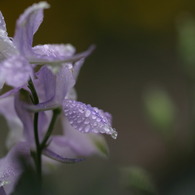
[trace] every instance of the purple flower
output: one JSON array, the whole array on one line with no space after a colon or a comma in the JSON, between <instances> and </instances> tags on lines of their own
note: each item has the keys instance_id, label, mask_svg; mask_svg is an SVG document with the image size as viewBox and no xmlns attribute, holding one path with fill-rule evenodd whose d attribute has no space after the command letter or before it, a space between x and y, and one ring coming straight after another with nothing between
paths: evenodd
<instances>
[{"instance_id":1,"label":"purple flower","mask_svg":"<svg viewBox=\"0 0 195 195\"><path fill-rule=\"evenodd\" d=\"M75 158L79 156L83 156L85 157L93 155L99 155L103 157L104 157L108 156L109 150L106 142L104 138L101 134L87 133L82 133L77 130L73 127L71 126L69 122L64 115L65 114L61 114L60 119L61 124L63 129L63 135L53 136L52 136L50 144L48 148L50 150L54 152L63 157Z\"/></svg>"},{"instance_id":2,"label":"purple flower","mask_svg":"<svg viewBox=\"0 0 195 195\"><path fill-rule=\"evenodd\" d=\"M0 188L0 195L6 195L5 191L2 185Z\"/></svg>"},{"instance_id":3,"label":"purple flower","mask_svg":"<svg viewBox=\"0 0 195 195\"><path fill-rule=\"evenodd\" d=\"M103 136L97 133L105 133L103 128L108 128L108 135L111 131L115 131L111 127L111 116L98 109L74 100L76 97L72 93L77 75L73 70L71 66L64 65L56 75L47 67L42 67L40 71L37 73L37 77L34 81L40 100L44 102L37 106L37 108L51 108L62 107L64 111L60 116L60 120L62 124L63 135L53 136L50 139L49 145L43 152L44 155L61 162L76 162L80 159L74 159L80 156L87 156L95 154L106 156L108 153L108 148L105 140ZM26 105L20 100L19 91L13 95L0 100L0 112L4 115L8 122L10 129L10 135L8 140L9 146L20 142L25 141L31 150L35 149L33 129L33 114L26 109ZM51 111L43 111L39 113L39 134L40 140L42 140L47 129L51 118ZM74 126L78 123L72 123L74 120L74 115L69 114L71 110L78 117L78 121L81 120L81 126ZM86 117L84 121L82 121L82 116ZM86 128L89 128L87 133ZM21 130L21 129L23 129L23 134ZM79 71L78 67L76 70Z\"/></svg>"},{"instance_id":4,"label":"purple flower","mask_svg":"<svg viewBox=\"0 0 195 195\"><path fill-rule=\"evenodd\" d=\"M75 62L89 55L93 49L93 46L87 51L75 55L75 51L74 47L69 44L66 45L62 44L52 44L40 45L33 47L33 37L42 22L43 18L43 10L49 8L49 4L45 2L40 2L29 7L20 17L17 22L16 27L15 35L13 39L10 39L7 34L5 22L2 14L0 12L0 88L2 88L5 83L11 86L16 87L20 87L24 85L29 79L29 78L34 76L34 72L33 68L38 64L47 64L51 66L55 72L61 64L66 63Z\"/></svg>"},{"instance_id":5,"label":"purple flower","mask_svg":"<svg viewBox=\"0 0 195 195\"><path fill-rule=\"evenodd\" d=\"M26 164L31 163L30 150L27 142L20 142L13 147L5 157L0 159L0 187L2 187L4 188L0 190L0 192L6 190L4 191L8 194L10 194L12 193L17 182L19 178L23 171L23 166L21 162L22 159L25 159L25 162Z\"/></svg>"},{"instance_id":6,"label":"purple flower","mask_svg":"<svg viewBox=\"0 0 195 195\"><path fill-rule=\"evenodd\" d=\"M7 124L9 128L9 131L8 136L6 140L6 147L9 149L14 145L19 142L22 141L24 141L23 131L23 127L22 123L17 114L15 110L14 99L14 97L12 96L7 97L2 99L0 99L0 114L3 115L6 120Z\"/></svg>"},{"instance_id":7,"label":"purple flower","mask_svg":"<svg viewBox=\"0 0 195 195\"><path fill-rule=\"evenodd\" d=\"M92 52L93 46L83 53L75 54L74 46L61 44L49 44L33 46L33 37L40 25L43 19L43 10L50 7L46 2L40 2L29 7L18 19L14 38L10 39L7 34L6 27L2 14L0 12L0 89L6 83L14 88L1 96L0 101L0 114L4 116L10 129L6 145L11 149L5 157L0 159L0 194L12 193L15 185L23 170L21 162L21 158L25 158L31 165L32 156L32 152L35 158L35 166L39 169L38 160L43 154L51 159L65 163L81 162L84 158L77 158L97 154L105 157L108 153L108 148L105 139L101 134L107 134L112 136L115 140L117 136L116 130L112 126L112 116L108 113L102 110L87 104L77 101L76 93L74 87L80 70L86 57ZM61 128L62 135L51 135L50 126L53 131L54 117L53 112L61 110L60 114L57 112L62 129ZM34 67L38 65L43 65L38 72L34 72ZM35 104L34 98L38 99ZM27 100L31 98L31 102Z\"/></svg>"},{"instance_id":8,"label":"purple flower","mask_svg":"<svg viewBox=\"0 0 195 195\"><path fill-rule=\"evenodd\" d=\"M48 148L46 149L51 152L45 151L46 155L53 153L62 157L69 157L86 156L94 154L97 154L105 156L108 152L108 148L106 143L101 133L105 133L110 135L116 139L117 133L111 126L111 115L97 108L94 108L89 105L76 101L76 95L73 87L74 87L78 73L83 62L82 62L76 64L75 66L63 65L57 74L53 74L53 72L46 66L42 67L36 75L37 78L33 81L39 97L41 103L37 105L23 105L29 110L36 112L44 113L43 111L57 108L61 108L63 112L60 116L60 120L63 128L63 135L57 136L52 137ZM23 117L28 115L26 113L24 116L23 111L19 115L24 124L28 120ZM51 157L55 159L55 156L49 156ZM17 105L21 105L18 102ZM23 106L17 106L20 108Z\"/></svg>"},{"instance_id":9,"label":"purple flower","mask_svg":"<svg viewBox=\"0 0 195 195\"><path fill-rule=\"evenodd\" d=\"M101 110L97 108L93 108L93 107L69 98L70 92L76 82L76 78L74 72L74 67L70 66L64 65L56 75L51 72L46 66L39 71L37 75L38 76L37 87L42 83L43 90L39 90L45 92L45 96L43 102L37 105L29 106L28 109L35 111L40 111L52 109L60 107L63 109L65 115L69 122L74 128L82 133L103 133L111 135L115 140L117 136L116 130L111 127L111 115L108 113L106 113ZM80 69L75 69L78 71Z\"/></svg>"}]
</instances>

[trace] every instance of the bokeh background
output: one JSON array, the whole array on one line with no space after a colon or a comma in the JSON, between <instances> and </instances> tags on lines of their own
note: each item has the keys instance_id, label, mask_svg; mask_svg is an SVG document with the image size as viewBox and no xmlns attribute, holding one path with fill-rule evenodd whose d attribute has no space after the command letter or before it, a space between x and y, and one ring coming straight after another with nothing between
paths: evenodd
<instances>
[{"instance_id":1,"label":"bokeh background","mask_svg":"<svg viewBox=\"0 0 195 195\"><path fill-rule=\"evenodd\" d=\"M72 43L81 52L92 44L96 44L96 49L87 60L81 71L76 87L79 100L110 112L113 116L113 126L119 131L117 140L107 137L110 150L110 155L108 159L103 159L96 157L91 157L85 162L74 165L63 165L44 178L49 184L50 194L67 195L110 195L145 194L188 195L195 194L195 128L194 124L195 114L195 84L194 80L195 76L194 66L195 58L195 30L193 18L195 14L195 2L188 0L157 1L151 0L146 1L136 0L114 0L110 1L100 0L84 0L80 1L66 0L48 0L52 8L45 11L44 21L35 37L34 44L55 43ZM38 1L28 0L0 0L0 8L6 20L9 36L14 36L15 21L25 8ZM1 122L2 129L0 139L3 146L6 133L5 122ZM5 155L5 149L2 145L1 156Z\"/></svg>"}]
</instances>

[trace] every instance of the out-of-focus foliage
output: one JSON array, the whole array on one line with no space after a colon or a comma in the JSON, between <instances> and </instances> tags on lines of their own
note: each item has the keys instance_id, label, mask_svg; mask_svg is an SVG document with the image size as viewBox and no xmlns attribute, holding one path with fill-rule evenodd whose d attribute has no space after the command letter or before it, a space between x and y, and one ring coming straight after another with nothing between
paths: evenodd
<instances>
[{"instance_id":1,"label":"out-of-focus foliage","mask_svg":"<svg viewBox=\"0 0 195 195\"><path fill-rule=\"evenodd\" d=\"M166 92L158 89L159 90L151 90L146 93L144 97L146 111L150 121L154 126L154 127L162 133L162 135L166 136L170 136L172 134L171 130L172 130L175 119L175 109L174 105L172 101Z\"/></svg>"},{"instance_id":2,"label":"out-of-focus foliage","mask_svg":"<svg viewBox=\"0 0 195 195\"><path fill-rule=\"evenodd\" d=\"M194 77L195 73L195 22L194 18L188 15L185 16L180 18L180 19L178 22L178 39L179 49L180 55L183 61L184 69L189 74L193 77Z\"/></svg>"},{"instance_id":3,"label":"out-of-focus foliage","mask_svg":"<svg viewBox=\"0 0 195 195\"><path fill-rule=\"evenodd\" d=\"M129 189L135 192L138 192L146 194L157 194L156 189L156 188L152 179L149 173L145 170L139 167L133 166L129 166L131 167L122 168L121 171L121 182L124 187Z\"/></svg>"}]
</instances>

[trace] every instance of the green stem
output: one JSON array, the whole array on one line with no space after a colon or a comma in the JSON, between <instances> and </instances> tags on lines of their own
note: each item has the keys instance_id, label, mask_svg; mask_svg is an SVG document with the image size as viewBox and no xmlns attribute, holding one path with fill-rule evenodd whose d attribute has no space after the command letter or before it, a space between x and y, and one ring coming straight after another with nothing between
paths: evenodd
<instances>
[{"instance_id":1,"label":"green stem","mask_svg":"<svg viewBox=\"0 0 195 195\"><path fill-rule=\"evenodd\" d=\"M58 107L57 109L54 109L53 112L52 120L51 121L48 129L42 142L40 146L41 150L43 150L47 145L48 140L51 135L52 131L53 131L56 120L61 111Z\"/></svg>"},{"instance_id":2,"label":"green stem","mask_svg":"<svg viewBox=\"0 0 195 195\"><path fill-rule=\"evenodd\" d=\"M41 150L39 138L38 129L38 123L39 113L35 113L34 116L34 134L36 146L36 159L37 173L40 181L42 181L42 168L41 155L42 151Z\"/></svg>"},{"instance_id":3,"label":"green stem","mask_svg":"<svg viewBox=\"0 0 195 195\"><path fill-rule=\"evenodd\" d=\"M39 105L39 100L38 95L35 88L33 83L31 78L28 83L28 87L31 91L32 95L31 100L32 98L33 104L37 105L38 103Z\"/></svg>"},{"instance_id":4,"label":"green stem","mask_svg":"<svg viewBox=\"0 0 195 195\"><path fill-rule=\"evenodd\" d=\"M37 170L38 177L40 181L40 185L42 182L42 168L41 155L42 153L40 145L38 129L38 124L39 114L37 111L34 115L34 133L36 148L35 162ZM28 86L31 91L32 95L31 99L32 99L33 104L39 104L39 99L35 88L33 83L31 79L30 79L28 83L29 84Z\"/></svg>"},{"instance_id":5,"label":"green stem","mask_svg":"<svg viewBox=\"0 0 195 195\"><path fill-rule=\"evenodd\" d=\"M38 125L39 119L39 112L34 113L34 133L36 148L35 158L34 158L37 171L38 178L40 182L40 192L41 194L42 178L42 161L41 157L42 155L42 151L47 147L47 143L49 138L51 135L54 128L55 123L59 114L60 114L61 110L62 109L57 108L53 110L53 115L47 131L44 137L42 142L40 144L39 135ZM39 104L39 100L38 95L36 91L35 87L31 79L30 79L28 83L29 84L28 86L31 91L32 95L31 94L31 99L34 105L35 105Z\"/></svg>"}]
</instances>

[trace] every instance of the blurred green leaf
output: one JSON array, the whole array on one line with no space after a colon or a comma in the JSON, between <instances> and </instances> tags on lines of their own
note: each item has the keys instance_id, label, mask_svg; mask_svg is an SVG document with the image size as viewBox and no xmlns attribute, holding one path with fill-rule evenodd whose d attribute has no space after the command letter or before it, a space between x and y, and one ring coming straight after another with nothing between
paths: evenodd
<instances>
[{"instance_id":1,"label":"blurred green leaf","mask_svg":"<svg viewBox=\"0 0 195 195\"><path fill-rule=\"evenodd\" d=\"M107 145L106 145L100 141L98 140L94 142L96 143L95 144L97 148L103 155L107 157L109 155L109 151Z\"/></svg>"},{"instance_id":2,"label":"blurred green leaf","mask_svg":"<svg viewBox=\"0 0 195 195\"><path fill-rule=\"evenodd\" d=\"M121 179L122 185L135 191L141 192L145 194L157 194L156 188L152 179L149 173L145 170L139 167L129 166L131 167L122 168L121 171Z\"/></svg>"},{"instance_id":3,"label":"blurred green leaf","mask_svg":"<svg viewBox=\"0 0 195 195\"><path fill-rule=\"evenodd\" d=\"M167 136L172 134L171 130L172 130L175 119L175 108L170 98L166 92L158 89L156 90L151 90L146 93L144 97L145 102L145 106L148 117L150 121L155 127L156 129L162 133Z\"/></svg>"},{"instance_id":4,"label":"blurred green leaf","mask_svg":"<svg viewBox=\"0 0 195 195\"><path fill-rule=\"evenodd\" d=\"M185 70L190 74L194 75L195 71L195 19L189 15L185 15L185 16L179 18L177 27L178 31L178 38L179 50L180 54L185 66Z\"/></svg>"}]
</instances>

